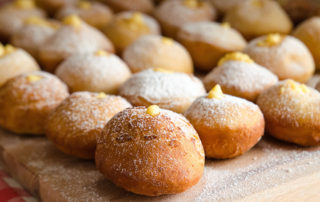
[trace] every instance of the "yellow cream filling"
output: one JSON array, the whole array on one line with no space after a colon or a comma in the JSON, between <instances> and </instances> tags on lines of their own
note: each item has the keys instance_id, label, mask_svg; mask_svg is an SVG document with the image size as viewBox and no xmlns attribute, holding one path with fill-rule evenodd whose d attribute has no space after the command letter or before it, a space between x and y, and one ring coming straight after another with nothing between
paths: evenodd
<instances>
[{"instance_id":1,"label":"yellow cream filling","mask_svg":"<svg viewBox=\"0 0 320 202\"><path fill-rule=\"evenodd\" d=\"M254 61L246 54L239 52L232 52L234 53L229 53L227 54L219 60L218 65L219 66L223 65L225 62L230 61L240 61L248 63L254 63Z\"/></svg>"},{"instance_id":2,"label":"yellow cream filling","mask_svg":"<svg viewBox=\"0 0 320 202\"><path fill-rule=\"evenodd\" d=\"M215 85L209 92L207 98L212 99L216 99L221 100L224 96L223 92L220 86L221 85Z\"/></svg>"},{"instance_id":3,"label":"yellow cream filling","mask_svg":"<svg viewBox=\"0 0 320 202\"><path fill-rule=\"evenodd\" d=\"M156 116L160 114L160 108L156 105L152 105L148 107L146 111L146 113L152 116Z\"/></svg>"},{"instance_id":4,"label":"yellow cream filling","mask_svg":"<svg viewBox=\"0 0 320 202\"><path fill-rule=\"evenodd\" d=\"M35 1L33 0L17 0L15 1L14 2L14 6L18 8L25 9L31 9L36 7Z\"/></svg>"},{"instance_id":5,"label":"yellow cream filling","mask_svg":"<svg viewBox=\"0 0 320 202\"><path fill-rule=\"evenodd\" d=\"M95 97L101 99L106 97L107 95L103 92L101 92Z\"/></svg>"},{"instance_id":6,"label":"yellow cream filling","mask_svg":"<svg viewBox=\"0 0 320 202\"><path fill-rule=\"evenodd\" d=\"M42 79L42 77L38 75L34 75L32 74L27 76L27 80L32 83L36 82Z\"/></svg>"},{"instance_id":7,"label":"yellow cream filling","mask_svg":"<svg viewBox=\"0 0 320 202\"><path fill-rule=\"evenodd\" d=\"M190 8L197 8L202 6L203 4L203 2L199 0L184 0L183 3L184 5Z\"/></svg>"},{"instance_id":8,"label":"yellow cream filling","mask_svg":"<svg viewBox=\"0 0 320 202\"><path fill-rule=\"evenodd\" d=\"M68 16L63 19L63 23L67 25L70 25L76 28L77 28L81 27L82 23L82 20L76 15L70 15Z\"/></svg>"},{"instance_id":9,"label":"yellow cream filling","mask_svg":"<svg viewBox=\"0 0 320 202\"><path fill-rule=\"evenodd\" d=\"M275 46L281 43L284 37L282 36L278 33L273 33L275 34L269 34L262 40L257 43L258 46L262 46L267 47Z\"/></svg>"}]
</instances>

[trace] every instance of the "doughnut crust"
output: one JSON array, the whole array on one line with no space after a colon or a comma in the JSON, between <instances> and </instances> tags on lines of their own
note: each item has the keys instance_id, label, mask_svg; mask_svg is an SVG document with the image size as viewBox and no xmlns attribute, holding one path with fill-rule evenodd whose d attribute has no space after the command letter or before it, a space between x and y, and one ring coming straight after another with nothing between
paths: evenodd
<instances>
[{"instance_id":1,"label":"doughnut crust","mask_svg":"<svg viewBox=\"0 0 320 202\"><path fill-rule=\"evenodd\" d=\"M158 106L162 108L168 109L179 113L183 113L191 104L196 98L205 94L205 90L203 85L201 81L197 78L195 76L183 73L168 72L161 70L153 69L149 69L135 74L131 77L120 87L119 94L124 97L132 104L135 106L148 106L153 104Z\"/></svg>"},{"instance_id":2,"label":"doughnut crust","mask_svg":"<svg viewBox=\"0 0 320 202\"><path fill-rule=\"evenodd\" d=\"M278 139L304 146L310 146L319 145L320 141L320 94L315 90L302 84L296 82L292 80L285 80L273 86L261 94L258 99L257 102L263 113L266 121L266 129L267 133Z\"/></svg>"},{"instance_id":3,"label":"doughnut crust","mask_svg":"<svg viewBox=\"0 0 320 202\"><path fill-rule=\"evenodd\" d=\"M183 44L190 53L192 57L196 67L201 70L209 71L216 66L219 59L225 54L229 52L237 51L241 51L245 48L246 44L245 40L238 31L229 27L228 24L220 24L212 22L198 22L194 23L189 23L183 26L180 30L177 35L177 40Z\"/></svg>"},{"instance_id":4,"label":"doughnut crust","mask_svg":"<svg viewBox=\"0 0 320 202\"><path fill-rule=\"evenodd\" d=\"M104 0L104 2L112 8L115 12L128 11L137 11L145 13L150 13L153 11L154 7L152 0L120 0L122 1L116 0Z\"/></svg>"},{"instance_id":5,"label":"doughnut crust","mask_svg":"<svg viewBox=\"0 0 320 202\"><path fill-rule=\"evenodd\" d=\"M143 195L154 196L165 194L173 194L181 192L189 188L198 182L202 175L204 167L204 155L203 148L197 133L189 122L183 116L167 110L160 109L156 115L149 115L145 107L137 107L127 109L119 113L112 118L98 137L97 141L96 158L96 166L105 177L110 180L118 186L134 193Z\"/></svg>"},{"instance_id":6,"label":"doughnut crust","mask_svg":"<svg viewBox=\"0 0 320 202\"><path fill-rule=\"evenodd\" d=\"M40 70L40 68L36 61L25 51L23 49L15 48L14 48L13 52L0 56L0 87L8 80L23 73L25 73ZM3 49L2 45L0 45L0 49Z\"/></svg>"},{"instance_id":7,"label":"doughnut crust","mask_svg":"<svg viewBox=\"0 0 320 202\"><path fill-rule=\"evenodd\" d=\"M263 115L258 106L250 102L243 99L227 95L223 95L223 98L220 99L204 97L197 98L186 112L185 115L186 117L196 129L201 139L205 151L206 157L220 159L232 158L241 155L253 147L260 139L264 133L264 126L265 124Z\"/></svg>"},{"instance_id":8,"label":"doughnut crust","mask_svg":"<svg viewBox=\"0 0 320 202\"><path fill-rule=\"evenodd\" d=\"M145 14L138 12L126 11L117 14L108 25L104 28L104 32L108 38L112 41L116 49L117 53L121 54L125 49L127 47L140 37L144 35L153 34L160 34L160 28L156 20L149 16Z\"/></svg>"},{"instance_id":9,"label":"doughnut crust","mask_svg":"<svg viewBox=\"0 0 320 202\"><path fill-rule=\"evenodd\" d=\"M240 61L230 60L215 68L205 77L203 81L207 91L211 90L215 85L219 84L225 93L246 99L255 102L260 93L264 90L270 87L278 82L277 76L267 69L255 63L249 63Z\"/></svg>"},{"instance_id":10,"label":"doughnut crust","mask_svg":"<svg viewBox=\"0 0 320 202\"><path fill-rule=\"evenodd\" d=\"M294 36L301 40L308 48L312 54L314 59L315 64L318 70L319 68L320 70L320 40L318 36L320 35L320 17L314 17L305 21L301 24L294 30L293 35Z\"/></svg>"},{"instance_id":11,"label":"doughnut crust","mask_svg":"<svg viewBox=\"0 0 320 202\"><path fill-rule=\"evenodd\" d=\"M69 95L67 86L63 83L55 76L45 72L35 71L18 76L11 79L0 88L0 126L12 132L23 134L28 134L37 135L44 134L44 126L45 120L50 112L64 100Z\"/></svg>"},{"instance_id":12,"label":"doughnut crust","mask_svg":"<svg viewBox=\"0 0 320 202\"><path fill-rule=\"evenodd\" d=\"M315 70L315 65L312 56L310 52L304 44L299 40L291 36L286 36L275 34L269 34L271 35L262 36L255 39L251 41L245 49L244 52L248 54L255 62L267 68L275 74L277 75L280 80L291 79L295 80L299 82L305 82L309 80L313 74Z\"/></svg>"},{"instance_id":13,"label":"doughnut crust","mask_svg":"<svg viewBox=\"0 0 320 202\"><path fill-rule=\"evenodd\" d=\"M247 39L251 39L259 36L275 32L283 34L287 34L291 31L292 27L292 23L290 19L286 13L276 1L264 0L243 0L235 5L234 7L228 10L225 16L224 21L230 23L231 26L241 32Z\"/></svg>"},{"instance_id":14,"label":"doughnut crust","mask_svg":"<svg viewBox=\"0 0 320 202\"><path fill-rule=\"evenodd\" d=\"M60 65L58 67L56 71L56 75L67 84L72 92L79 91L103 92L111 94L117 93L119 88L131 75L130 71L127 65L116 55L101 51L97 51L96 53L88 53L76 54L68 58Z\"/></svg>"},{"instance_id":15,"label":"doughnut crust","mask_svg":"<svg viewBox=\"0 0 320 202\"><path fill-rule=\"evenodd\" d=\"M156 67L164 69L173 71L189 73L193 73L193 65L191 57L185 48L177 42L169 38L163 37L156 35L147 35L141 37L134 42L128 47L124 50L123 57L124 61L128 64L133 73L138 72L150 68Z\"/></svg>"},{"instance_id":16,"label":"doughnut crust","mask_svg":"<svg viewBox=\"0 0 320 202\"><path fill-rule=\"evenodd\" d=\"M202 0L170 0L162 3L155 9L154 16L158 20L165 35L170 37L175 38L178 31L180 27L187 23L205 21L209 21L214 20L216 16L216 12L214 8L207 2Z\"/></svg>"},{"instance_id":17,"label":"doughnut crust","mask_svg":"<svg viewBox=\"0 0 320 202\"><path fill-rule=\"evenodd\" d=\"M45 126L46 135L56 146L60 150L67 154L86 159L93 159L96 146L96 137L102 130L108 121L117 113L131 106L126 100L119 96L108 95L99 93L77 92L71 95L66 99L54 110L50 113L46 122L46 128Z\"/></svg>"},{"instance_id":18,"label":"doughnut crust","mask_svg":"<svg viewBox=\"0 0 320 202\"><path fill-rule=\"evenodd\" d=\"M44 45L40 48L39 53L39 59L41 63L46 71L53 72L56 68L63 60L72 55L76 53L94 52L98 50L104 50L110 52L114 52L114 48L111 42L98 30L92 27L81 20L76 16L69 16L63 19L65 22L62 26L55 34L48 39Z\"/></svg>"}]
</instances>

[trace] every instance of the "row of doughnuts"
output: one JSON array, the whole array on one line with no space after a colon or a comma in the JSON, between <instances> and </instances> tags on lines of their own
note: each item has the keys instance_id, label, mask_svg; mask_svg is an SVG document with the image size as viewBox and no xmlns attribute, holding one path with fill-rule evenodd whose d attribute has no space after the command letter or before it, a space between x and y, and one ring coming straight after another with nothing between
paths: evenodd
<instances>
[{"instance_id":1,"label":"row of doughnuts","mask_svg":"<svg viewBox=\"0 0 320 202\"><path fill-rule=\"evenodd\" d=\"M123 12L110 19L110 23L104 28L105 36L82 16L78 13L83 20L74 15L61 16L62 22L32 16L27 17L21 30L28 26L29 32L21 31L13 34L12 41L18 48L7 44L0 47L0 79L0 126L10 131L21 134L45 134L62 152L81 158L94 159L100 172L117 185L134 193L152 196L182 192L198 182L203 173L205 158L225 159L239 156L254 146L260 139L265 131L278 139L306 146L318 145L320 140L319 110L320 92L295 81L305 82L313 75L315 68L314 59L304 44L296 38L282 34L270 34L261 36L247 43L242 34L247 38L252 38L252 32L246 35L244 30L236 31L234 23L241 22L237 17L230 17L229 23L197 22L206 18L210 20L215 18L215 11L208 3L196 0L176 0L163 2L154 12L164 32L178 41L160 35L160 27L152 17L138 12ZM279 19L286 19L285 14L276 3L263 0L259 1L253 0L240 7L239 13L250 10L254 13L262 9L273 17L280 15ZM202 81L193 75L193 61L200 70L210 71ZM108 5L115 11L128 10L118 5L123 1L109 1ZM31 2L18 0L16 4L23 8L35 8ZM82 1L77 4L80 8L90 9L93 3ZM301 32L306 35L306 41L316 39L314 34L307 35L309 28L304 28ZM46 2L49 10L54 8L52 2L63 4L68 1L51 0ZM55 73L55 75L41 71L36 61L46 70ZM153 13L152 5L143 12ZM122 55L122 59L114 54L115 51ZM255 31L261 35L260 25ZM183 19L176 14L189 16ZM317 27L316 22L307 27ZM271 7L273 12L267 12ZM22 49L26 49L32 56Z\"/></svg>"}]
</instances>

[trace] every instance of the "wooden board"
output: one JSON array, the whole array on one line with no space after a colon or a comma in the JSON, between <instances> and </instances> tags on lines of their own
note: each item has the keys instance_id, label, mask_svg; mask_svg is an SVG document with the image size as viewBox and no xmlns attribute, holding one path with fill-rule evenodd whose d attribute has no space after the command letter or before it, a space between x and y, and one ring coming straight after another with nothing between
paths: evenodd
<instances>
[{"instance_id":1,"label":"wooden board","mask_svg":"<svg viewBox=\"0 0 320 202\"><path fill-rule=\"evenodd\" d=\"M179 194L156 197L147 197L135 195L115 186L104 178L95 168L94 162L81 160L66 155L58 151L45 137L23 137L8 133L0 130L0 150L2 159L7 169L24 187L44 201L55 202L76 201L135 201L232 201L315 201L320 199L320 148L302 148L294 145L283 143L265 136L251 151L240 157L229 160L206 160L205 174L197 185L183 193Z\"/></svg>"}]
</instances>

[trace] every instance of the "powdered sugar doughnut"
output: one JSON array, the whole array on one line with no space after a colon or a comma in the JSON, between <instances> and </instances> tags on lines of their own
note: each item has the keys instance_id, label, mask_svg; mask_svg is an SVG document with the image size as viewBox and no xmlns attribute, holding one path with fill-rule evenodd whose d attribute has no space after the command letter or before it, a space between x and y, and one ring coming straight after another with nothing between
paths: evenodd
<instances>
[{"instance_id":1,"label":"powdered sugar doughnut","mask_svg":"<svg viewBox=\"0 0 320 202\"><path fill-rule=\"evenodd\" d=\"M0 42L0 86L1 86L8 80L23 73L39 70L40 70L40 68L36 61L25 51L23 49L17 48L14 47L9 44L5 46L3 46Z\"/></svg>"},{"instance_id":2,"label":"powdered sugar doughnut","mask_svg":"<svg viewBox=\"0 0 320 202\"><path fill-rule=\"evenodd\" d=\"M191 104L196 98L205 94L205 90L203 85L201 81L197 78L195 76L182 73L169 72L165 70L159 69L149 69L135 74L130 78L121 86L119 94L126 98L130 103L136 106L148 106L153 104L158 105L162 108L169 109L176 112L183 113Z\"/></svg>"},{"instance_id":3,"label":"powdered sugar doughnut","mask_svg":"<svg viewBox=\"0 0 320 202\"><path fill-rule=\"evenodd\" d=\"M72 15L64 18L62 27L51 37L47 40L45 44L40 48L39 53L39 58L46 71L53 72L59 63L65 59L73 54L80 53L94 52L98 50L104 50L110 52L115 52L112 44L101 32L94 28L88 25L75 15Z\"/></svg>"},{"instance_id":4,"label":"powdered sugar doughnut","mask_svg":"<svg viewBox=\"0 0 320 202\"><path fill-rule=\"evenodd\" d=\"M80 158L93 159L96 146L96 137L102 130L108 121L117 113L131 106L126 100L119 96L107 95L103 93L75 92L66 99L54 110L50 114L47 120L45 129L47 137L63 152Z\"/></svg>"},{"instance_id":5,"label":"powdered sugar doughnut","mask_svg":"<svg viewBox=\"0 0 320 202\"><path fill-rule=\"evenodd\" d=\"M267 69L257 64L246 55L241 53L230 53L225 56L219 61L219 66L215 68L205 77L203 81L207 90L212 89L215 85L219 84L224 92L228 94L243 98L254 102L262 91L279 82L277 76ZM246 57L246 56L250 59L247 61L242 61L240 57Z\"/></svg>"},{"instance_id":6,"label":"powdered sugar doughnut","mask_svg":"<svg viewBox=\"0 0 320 202\"><path fill-rule=\"evenodd\" d=\"M260 37L251 41L245 49L244 52L248 54L255 62L267 68L271 71L277 75L280 80L288 79L292 79L301 82L306 82L313 74L315 70L315 65L311 54L305 45L299 40L295 38L290 36L286 36L278 34L270 34L265 36Z\"/></svg>"},{"instance_id":7,"label":"powdered sugar doughnut","mask_svg":"<svg viewBox=\"0 0 320 202\"><path fill-rule=\"evenodd\" d=\"M111 9L105 5L98 2L93 2L85 0L82 0L75 4L68 5L59 10L60 11L56 14L56 18L61 19L68 16L73 14L77 15L86 22L92 26L97 27L95 28L101 29L107 25L111 20L113 16L113 13Z\"/></svg>"},{"instance_id":8,"label":"powdered sugar doughnut","mask_svg":"<svg viewBox=\"0 0 320 202\"><path fill-rule=\"evenodd\" d=\"M260 139L264 132L264 120L263 115L258 106L250 102L243 99L223 94L218 84L217 86L210 91L208 95L197 99L194 102L185 113L186 118L188 119L198 132L205 150L206 157L213 158L222 159L235 157L240 155L252 148Z\"/></svg>"},{"instance_id":9,"label":"powdered sugar doughnut","mask_svg":"<svg viewBox=\"0 0 320 202\"><path fill-rule=\"evenodd\" d=\"M127 47L140 37L144 35L153 34L160 34L160 29L158 23L151 17L143 13L137 12L125 11L127 12L122 12L117 14L109 24L105 27L104 32L108 38L112 41L116 48L117 52L121 54L125 49Z\"/></svg>"},{"instance_id":10,"label":"powdered sugar doughnut","mask_svg":"<svg viewBox=\"0 0 320 202\"><path fill-rule=\"evenodd\" d=\"M156 35L149 35L141 37L124 50L123 57L124 61L128 64L132 72L138 72L150 68L156 67L169 70L188 73L193 73L193 67L192 60L189 54L185 48L177 42L169 38L163 37Z\"/></svg>"},{"instance_id":11,"label":"powdered sugar doughnut","mask_svg":"<svg viewBox=\"0 0 320 202\"><path fill-rule=\"evenodd\" d=\"M159 5L155 10L154 15L159 22L165 35L170 37L175 38L176 34L181 26L185 25L187 23L203 21L210 21L215 19L216 15L216 11L209 3L202 0L169 0L171 1L166 1Z\"/></svg>"},{"instance_id":12,"label":"powdered sugar doughnut","mask_svg":"<svg viewBox=\"0 0 320 202\"><path fill-rule=\"evenodd\" d=\"M198 182L202 175L204 167L204 151L197 133L192 126L183 116L168 110L160 109L156 106L150 106L149 108L141 107L129 108L119 113L112 118L98 137L97 142L97 148L95 158L97 167L103 175L117 185L127 190L137 194L152 196L167 194L175 194L186 190Z\"/></svg>"},{"instance_id":13,"label":"powdered sugar doughnut","mask_svg":"<svg viewBox=\"0 0 320 202\"><path fill-rule=\"evenodd\" d=\"M60 65L58 67L56 71L56 75L64 81L69 87L72 92L77 91L90 91L94 92L117 93L118 89L131 75L130 71L127 65L117 56L113 54L108 53L104 51L98 51L94 53L88 53L76 54L72 56L67 59Z\"/></svg>"},{"instance_id":14,"label":"powdered sugar doughnut","mask_svg":"<svg viewBox=\"0 0 320 202\"><path fill-rule=\"evenodd\" d=\"M292 80L285 80L273 86L261 94L258 99L257 102L263 113L266 120L266 131L271 135L279 139L301 145L306 146L319 145L320 141L320 93L314 89L306 86L303 84L298 83Z\"/></svg>"},{"instance_id":15,"label":"powdered sugar doughnut","mask_svg":"<svg viewBox=\"0 0 320 202\"><path fill-rule=\"evenodd\" d=\"M62 83L56 76L44 72L36 71L34 72L26 73L11 79L0 88L0 126L15 133L39 135L44 133L44 124L48 114L66 98L69 95L66 84Z\"/></svg>"},{"instance_id":16,"label":"powdered sugar doughnut","mask_svg":"<svg viewBox=\"0 0 320 202\"><path fill-rule=\"evenodd\" d=\"M239 32L231 28L227 23L220 24L212 22L197 22L195 23L189 23L183 26L180 30L177 35L177 40L182 43L190 53L195 63L196 67L202 70L208 71L217 65L218 60L225 54L229 52L237 51L241 51L246 47L246 42Z\"/></svg>"},{"instance_id":17,"label":"powdered sugar doughnut","mask_svg":"<svg viewBox=\"0 0 320 202\"><path fill-rule=\"evenodd\" d=\"M123 11L137 11L145 13L150 13L153 11L154 7L152 0L120 0L122 1L116 0L104 0L104 2L111 7L114 11L118 12Z\"/></svg>"}]
</instances>

